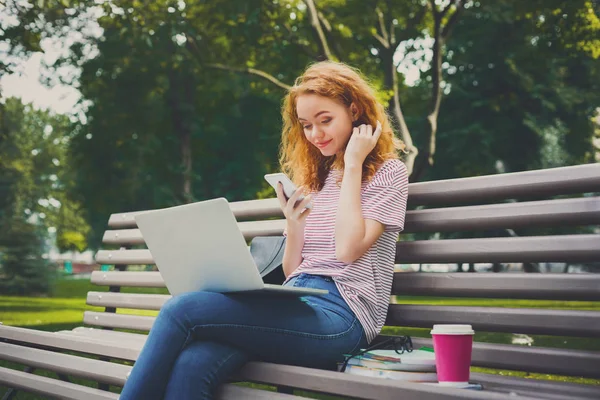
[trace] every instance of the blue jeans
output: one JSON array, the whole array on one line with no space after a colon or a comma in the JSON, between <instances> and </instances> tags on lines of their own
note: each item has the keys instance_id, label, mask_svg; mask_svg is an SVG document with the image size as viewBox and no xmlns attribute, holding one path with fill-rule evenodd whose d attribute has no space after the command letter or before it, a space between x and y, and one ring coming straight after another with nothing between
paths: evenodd
<instances>
[{"instance_id":1,"label":"blue jeans","mask_svg":"<svg viewBox=\"0 0 600 400\"><path fill-rule=\"evenodd\" d=\"M301 274L286 283L292 286L328 289L329 295L296 297L280 295L252 294L229 294L199 291L175 296L164 304L125 385L120 398L124 400L179 399L212 399L217 388L248 361L253 360L334 370L345 354L366 346L367 342L362 326L341 296L331 278L306 274Z\"/></svg>"}]
</instances>

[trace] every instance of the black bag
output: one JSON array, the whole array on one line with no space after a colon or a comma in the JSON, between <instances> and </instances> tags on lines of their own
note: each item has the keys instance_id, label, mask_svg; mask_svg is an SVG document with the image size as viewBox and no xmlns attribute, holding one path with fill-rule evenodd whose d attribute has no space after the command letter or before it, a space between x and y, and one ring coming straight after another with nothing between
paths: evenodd
<instances>
[{"instance_id":1,"label":"black bag","mask_svg":"<svg viewBox=\"0 0 600 400\"><path fill-rule=\"evenodd\" d=\"M261 236L253 238L250 244L250 251L258 268L258 270L265 283L270 284L282 284L285 280L285 276L283 272L282 263L285 248L286 236Z\"/></svg>"},{"instance_id":2,"label":"black bag","mask_svg":"<svg viewBox=\"0 0 600 400\"><path fill-rule=\"evenodd\" d=\"M354 353L350 354L346 354L344 360L341 364L338 369L339 372L345 372L347 366L349 361L353 358L364 354L372 350L387 349L393 349L398 354L402 354L405 352L413 352L413 347L412 338L409 336L393 336L381 341L376 343L365 349L357 349Z\"/></svg>"}]
</instances>

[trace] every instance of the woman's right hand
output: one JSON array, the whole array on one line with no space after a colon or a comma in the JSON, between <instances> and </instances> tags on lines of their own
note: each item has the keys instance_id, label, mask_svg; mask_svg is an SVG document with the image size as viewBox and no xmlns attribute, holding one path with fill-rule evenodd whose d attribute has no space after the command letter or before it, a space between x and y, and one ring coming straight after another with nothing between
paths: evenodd
<instances>
[{"instance_id":1,"label":"woman's right hand","mask_svg":"<svg viewBox=\"0 0 600 400\"><path fill-rule=\"evenodd\" d=\"M284 193L282 184L279 182L276 189L277 197L287 222L288 234L290 233L290 230L298 231L298 233L303 233L306 222L306 217L310 214L311 208L305 208L310 202L312 195L308 195L301 201L297 203L298 199L303 192L303 187L299 187L288 200Z\"/></svg>"}]
</instances>

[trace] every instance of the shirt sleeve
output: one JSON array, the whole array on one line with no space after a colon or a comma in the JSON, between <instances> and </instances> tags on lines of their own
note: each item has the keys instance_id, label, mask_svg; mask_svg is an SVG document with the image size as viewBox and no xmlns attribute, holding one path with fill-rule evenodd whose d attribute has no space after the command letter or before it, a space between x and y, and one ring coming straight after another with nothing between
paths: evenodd
<instances>
[{"instance_id":1,"label":"shirt sleeve","mask_svg":"<svg viewBox=\"0 0 600 400\"><path fill-rule=\"evenodd\" d=\"M407 170L404 164L398 160L394 160L383 166L381 170L376 173L372 180L366 187L362 195L363 218L368 219L373 219L385 225L385 232L399 232L403 230L406 212L408 189L408 179Z\"/></svg>"}]
</instances>

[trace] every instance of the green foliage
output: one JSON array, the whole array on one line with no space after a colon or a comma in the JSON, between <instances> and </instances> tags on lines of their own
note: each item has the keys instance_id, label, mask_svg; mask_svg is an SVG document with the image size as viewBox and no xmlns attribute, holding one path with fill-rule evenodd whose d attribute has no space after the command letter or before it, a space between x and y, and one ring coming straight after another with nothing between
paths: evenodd
<instances>
[{"instance_id":1,"label":"green foliage","mask_svg":"<svg viewBox=\"0 0 600 400\"><path fill-rule=\"evenodd\" d=\"M93 211L89 216L93 234L90 239L94 247L98 245L109 215L114 212L170 206L184 202L222 196L235 200L252 198L262 185L262 175L277 164L278 135L277 130L279 96L272 96L266 85L257 86L257 90L249 92L250 79L244 76L224 74L202 66L211 61L212 52L204 51L204 41L219 43L220 53L238 57L240 63L250 57L239 50L229 51L230 47L243 48L242 40L257 34L249 31L248 23L258 29L260 13L252 9L253 4L239 4L235 7L227 2L208 5L188 1L183 11L176 7L165 16L160 13L169 6L161 1L144 8L133 2L114 2L125 10L122 14L106 9L106 16L99 21L104 31L103 39L95 42L100 55L84 63L80 80L82 94L92 103L87 112L87 122L75 128L69 152L76 170L77 193L88 209ZM198 53L177 42L184 35L195 36L202 51ZM223 30L237 33L223 37ZM189 172L186 168L186 154L189 154ZM191 191L186 193L186 181Z\"/></svg>"},{"instance_id":2,"label":"green foliage","mask_svg":"<svg viewBox=\"0 0 600 400\"><path fill-rule=\"evenodd\" d=\"M70 32L72 27L77 27L76 21L95 3L90 0L33 0L31 1L8 1L2 3L2 14L8 17L3 18L3 24L0 28L0 42L8 43L8 47L3 48L0 52L0 77L5 73L14 72L17 63L23 55L32 52L42 51L41 42L44 38L63 38Z\"/></svg>"},{"instance_id":3,"label":"green foliage","mask_svg":"<svg viewBox=\"0 0 600 400\"><path fill-rule=\"evenodd\" d=\"M88 234L89 228L85 221L80 203L73 196L74 177L67 153L71 134L71 123L67 117L33 109L29 106L24 106L18 99L8 98L0 107L0 122L2 139L0 143L0 167L3 172L0 178L3 202L0 206L0 222L14 218L26 219L46 230L56 231L57 235L61 240L60 250L64 251L86 247L86 242L81 240Z\"/></svg>"},{"instance_id":4,"label":"green foliage","mask_svg":"<svg viewBox=\"0 0 600 400\"><path fill-rule=\"evenodd\" d=\"M587 37L595 44L600 34L600 26L581 17L589 2L583 1L503 2L481 2L479 6L465 10L447 46L449 64L445 70L445 79L452 89L444 100L439 121L438 149L435 167L429 171L428 179L437 179L544 168L593 162L594 150L591 142L594 130L592 118L600 101L600 72L599 65L593 54L574 45L575 40L580 41ZM592 40L592 30L596 41Z\"/></svg>"},{"instance_id":5,"label":"green foliage","mask_svg":"<svg viewBox=\"0 0 600 400\"><path fill-rule=\"evenodd\" d=\"M4 229L8 224L8 230L3 230L0 234L0 276L0 293L11 295L35 295L48 293L52 286L54 275L48 264L42 257L43 244L41 236L34 226L21 219L15 218L4 225Z\"/></svg>"},{"instance_id":6,"label":"green foliage","mask_svg":"<svg viewBox=\"0 0 600 400\"><path fill-rule=\"evenodd\" d=\"M46 249L45 240L48 236L49 229L56 232L59 239L59 249L64 250L76 248L83 249L87 246L85 238L89 229L84 219L79 204L70 197L71 184L66 154L70 123L65 116L54 116L42 111L33 110L16 99L8 98L0 108L0 210L0 290L6 293L46 293L51 287L52 273L48 264L42 257Z\"/></svg>"},{"instance_id":7,"label":"green foliage","mask_svg":"<svg viewBox=\"0 0 600 400\"><path fill-rule=\"evenodd\" d=\"M103 33L99 38L81 28L89 17L93 1L33 2L30 8L14 9L20 23L0 33L10 44L10 54L17 55L36 50L43 37L65 37L69 22L84 36L50 70L56 73L62 65L82 67L77 83L87 107L85 120L61 131L69 138L65 152L69 173L60 178L69 194L61 225L57 223L57 243L64 249L97 248L110 213L162 207L224 195L231 201L272 195L261 176L277 169L282 88L244 69L254 68L289 86L309 62L322 59L324 50L317 40L306 5L300 0L261 1L160 1L116 0L99 5L103 12L98 21ZM468 2L443 50L445 91L440 114L435 164L424 177L434 179L479 175L590 162L594 160L592 117L598 104L598 3L587 0ZM333 58L359 67L373 82L383 103L391 99L391 75L384 69L395 50L386 48L380 27L395 26L394 34L422 66L419 85L407 88L399 75L402 108L417 148L423 149L429 130L425 117L431 109L431 73L425 53L418 55L419 46L434 34L432 14L424 2L401 0L366 2L358 0L325 0L317 2L322 26ZM19 176L15 169L0 178L0 191ZM78 228L86 225L79 217L91 224L92 230Z\"/></svg>"}]
</instances>

